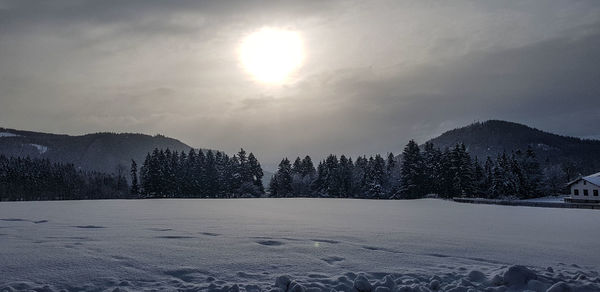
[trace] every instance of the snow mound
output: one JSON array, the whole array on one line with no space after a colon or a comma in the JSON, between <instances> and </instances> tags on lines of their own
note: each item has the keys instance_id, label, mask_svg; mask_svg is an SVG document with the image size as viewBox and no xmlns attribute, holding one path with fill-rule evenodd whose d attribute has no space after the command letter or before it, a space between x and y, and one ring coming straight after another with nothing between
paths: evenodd
<instances>
[{"instance_id":1,"label":"snow mound","mask_svg":"<svg viewBox=\"0 0 600 292\"><path fill-rule=\"evenodd\" d=\"M527 268L523 266L512 266L504 273L503 280L504 278L504 283L511 287L521 287L527 284L531 280L537 279L537 274Z\"/></svg>"},{"instance_id":2,"label":"snow mound","mask_svg":"<svg viewBox=\"0 0 600 292\"><path fill-rule=\"evenodd\" d=\"M443 291L453 292L488 291L528 291L545 292L582 291L600 291L600 280L597 272L587 272L588 275L594 275L594 278L570 277L573 271L565 270L552 274L544 270L538 270L522 266L516 265L487 273L476 270L463 274L449 271L438 275L421 274L408 272L404 274L395 273L389 274L377 272L365 273L355 273L349 272L339 276L313 275L294 277L287 275L277 276L272 284L259 280L239 279L232 281L225 281L209 276L210 272L194 268L185 268L164 272L172 278L160 281L158 277L153 280L126 280L114 278L106 278L101 280L101 285L89 283L78 286L69 286L69 290L78 291L128 291L151 290L203 291L214 292L237 292L241 291L256 292L260 291L279 292L306 292L329 291L360 292L420 292ZM52 285L21 281L0 285L0 291L61 291L66 287L56 287ZM485 277L497 280L485 281Z\"/></svg>"}]
</instances>

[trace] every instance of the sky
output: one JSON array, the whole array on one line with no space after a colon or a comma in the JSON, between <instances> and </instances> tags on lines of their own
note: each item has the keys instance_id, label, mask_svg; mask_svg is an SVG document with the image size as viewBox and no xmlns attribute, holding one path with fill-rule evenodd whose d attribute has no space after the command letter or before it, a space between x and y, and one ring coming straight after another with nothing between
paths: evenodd
<instances>
[{"instance_id":1,"label":"sky","mask_svg":"<svg viewBox=\"0 0 600 292\"><path fill-rule=\"evenodd\" d=\"M254 153L267 169L273 169L281 158L311 155L317 160L329 153L356 155L399 152L411 138L421 143L450 129L489 119L509 120L559 134L600 139L600 1L491 1L268 1L246 0L225 1L83 0L34 1L24 0L0 0L0 127L77 135L93 132L135 132L169 135L195 147L218 149L233 153L241 147ZM245 37L264 28L274 28L296 32L301 37L304 54L302 65L283 82L275 84L260 82L244 69L239 58L239 49Z\"/></svg>"}]
</instances>

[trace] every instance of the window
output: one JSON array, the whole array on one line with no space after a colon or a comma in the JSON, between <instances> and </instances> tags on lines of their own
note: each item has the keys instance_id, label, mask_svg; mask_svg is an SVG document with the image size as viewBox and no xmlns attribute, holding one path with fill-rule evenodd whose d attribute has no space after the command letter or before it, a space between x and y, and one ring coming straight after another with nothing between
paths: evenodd
<instances>
[{"instance_id":1,"label":"window","mask_svg":"<svg viewBox=\"0 0 600 292\"><path fill-rule=\"evenodd\" d=\"M583 183L585 186L587 183L587 181L584 180Z\"/></svg>"},{"instance_id":2,"label":"window","mask_svg":"<svg viewBox=\"0 0 600 292\"><path fill-rule=\"evenodd\" d=\"M574 189L574 195L577 196L579 195L579 190L578 189Z\"/></svg>"},{"instance_id":3,"label":"window","mask_svg":"<svg viewBox=\"0 0 600 292\"><path fill-rule=\"evenodd\" d=\"M593 190L593 194L594 196L598 196L599 195L598 192L599 194L598 190Z\"/></svg>"},{"instance_id":4,"label":"window","mask_svg":"<svg viewBox=\"0 0 600 292\"><path fill-rule=\"evenodd\" d=\"M588 190L587 189L583 190L583 192L584 196L588 196L589 194Z\"/></svg>"}]
</instances>

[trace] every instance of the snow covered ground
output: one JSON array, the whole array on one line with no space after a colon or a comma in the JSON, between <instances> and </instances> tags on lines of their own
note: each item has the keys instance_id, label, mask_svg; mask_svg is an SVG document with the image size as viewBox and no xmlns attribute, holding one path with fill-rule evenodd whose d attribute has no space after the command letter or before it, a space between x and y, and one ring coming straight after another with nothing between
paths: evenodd
<instances>
[{"instance_id":1,"label":"snow covered ground","mask_svg":"<svg viewBox=\"0 0 600 292\"><path fill-rule=\"evenodd\" d=\"M551 291L600 291L600 212L596 210L537 208L465 204L433 199L406 201L389 201L334 199L273 199L181 200L133 200L29 202L0 202L0 291L26 290L49 291L137 291L142 290L173 291L263 291L276 290L299 291L453 291L521 291L525 290L544 291L554 285Z\"/></svg>"}]
</instances>

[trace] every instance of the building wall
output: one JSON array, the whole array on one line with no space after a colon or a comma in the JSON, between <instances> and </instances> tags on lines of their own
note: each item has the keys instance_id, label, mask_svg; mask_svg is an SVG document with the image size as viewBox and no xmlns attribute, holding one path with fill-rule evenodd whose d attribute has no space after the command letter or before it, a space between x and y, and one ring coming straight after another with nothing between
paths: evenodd
<instances>
[{"instance_id":1,"label":"building wall","mask_svg":"<svg viewBox=\"0 0 600 292\"><path fill-rule=\"evenodd\" d=\"M571 198L575 199L588 200L593 200L600 201L600 186L595 185L585 181L585 180L581 179L576 183L572 184L570 190L571 194ZM588 190L588 196L584 196L584 190ZM596 190L599 194L599 196L594 196L594 190ZM579 190L579 194L575 196L575 189Z\"/></svg>"}]
</instances>

